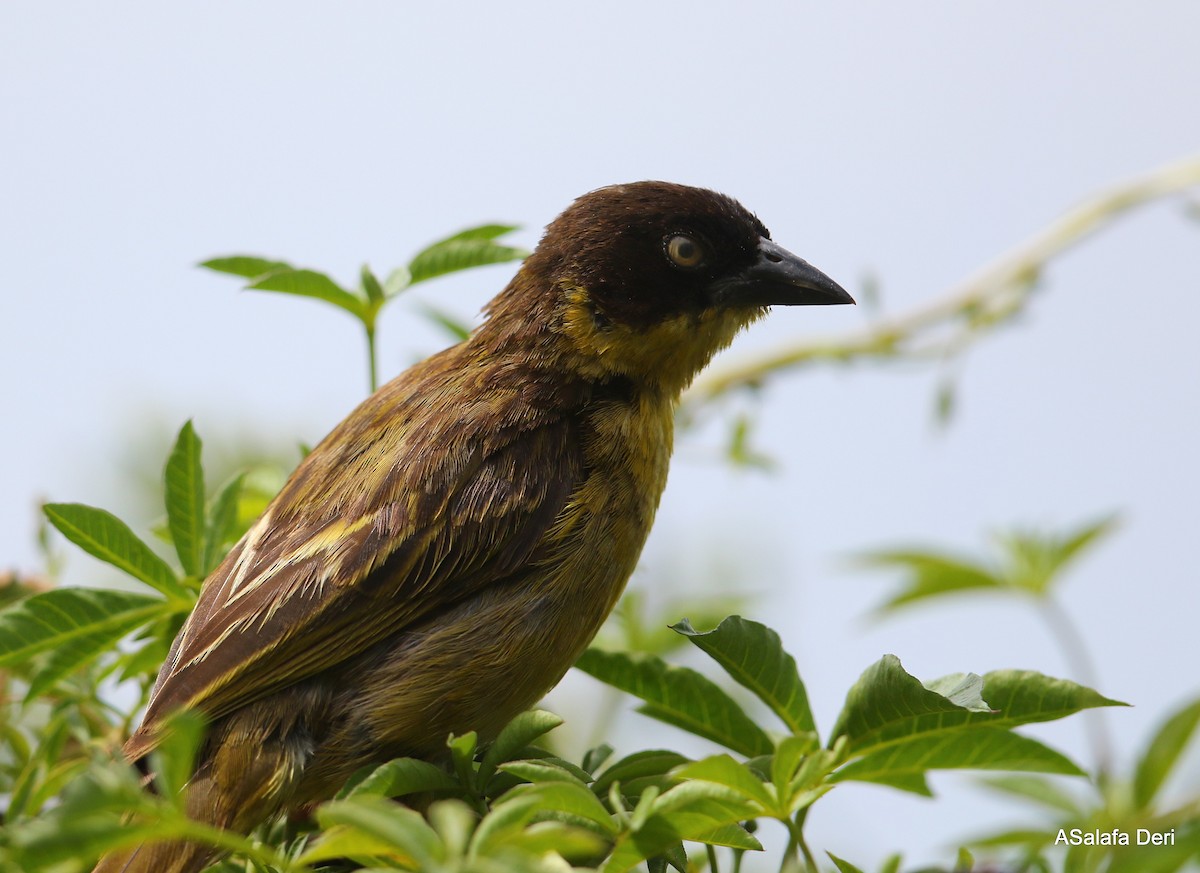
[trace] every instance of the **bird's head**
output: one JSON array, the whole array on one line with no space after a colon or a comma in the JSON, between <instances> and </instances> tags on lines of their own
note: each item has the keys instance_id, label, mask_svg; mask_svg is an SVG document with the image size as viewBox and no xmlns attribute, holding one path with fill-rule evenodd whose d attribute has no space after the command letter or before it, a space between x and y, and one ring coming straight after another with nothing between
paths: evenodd
<instances>
[{"instance_id":1,"label":"bird's head","mask_svg":"<svg viewBox=\"0 0 1200 873\"><path fill-rule=\"evenodd\" d=\"M602 188L583 195L548 226L542 240L513 283L488 308L493 321L534 315L554 334L566 340L572 365L592 379L618 376L659 386L671 392L682 390L715 353L729 343L738 330L764 314L771 305L843 304L855 302L840 286L811 265L771 241L767 227L736 201L717 192L670 183L648 181Z\"/></svg>"}]
</instances>

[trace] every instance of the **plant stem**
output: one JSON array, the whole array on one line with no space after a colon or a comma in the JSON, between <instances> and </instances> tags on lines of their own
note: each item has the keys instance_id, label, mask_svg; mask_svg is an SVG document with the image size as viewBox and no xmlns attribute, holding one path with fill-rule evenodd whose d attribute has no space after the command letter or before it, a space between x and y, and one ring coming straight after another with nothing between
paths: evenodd
<instances>
[{"instance_id":1,"label":"plant stem","mask_svg":"<svg viewBox=\"0 0 1200 873\"><path fill-rule=\"evenodd\" d=\"M804 857L804 868L810 873L819 873L819 869L813 856L804 838L802 830L803 816L806 811L802 811L795 821L788 819L782 819L789 833L789 839L780 868L780 873L797 873L801 870L800 855Z\"/></svg>"},{"instance_id":2,"label":"plant stem","mask_svg":"<svg viewBox=\"0 0 1200 873\"><path fill-rule=\"evenodd\" d=\"M780 868L780 873L800 873L800 864L798 852L798 842L790 822L787 823L789 834L789 840L784 852Z\"/></svg>"},{"instance_id":3,"label":"plant stem","mask_svg":"<svg viewBox=\"0 0 1200 873\"><path fill-rule=\"evenodd\" d=\"M1040 598L1040 612L1070 669L1080 683L1094 689L1098 683L1098 672L1082 635L1066 611L1052 596L1047 595ZM1112 766L1112 747L1107 721L1101 709L1089 709L1083 714L1094 759L1098 780L1103 783Z\"/></svg>"},{"instance_id":4,"label":"plant stem","mask_svg":"<svg viewBox=\"0 0 1200 873\"><path fill-rule=\"evenodd\" d=\"M705 844L709 867L712 873L719 873L719 869L717 861L716 848L711 844Z\"/></svg>"},{"instance_id":5,"label":"plant stem","mask_svg":"<svg viewBox=\"0 0 1200 873\"><path fill-rule=\"evenodd\" d=\"M366 342L368 359L369 385L371 395L378 389L377 362L377 356L375 336L375 329L374 318L369 321L364 321L364 327L366 338Z\"/></svg>"},{"instance_id":6,"label":"plant stem","mask_svg":"<svg viewBox=\"0 0 1200 873\"><path fill-rule=\"evenodd\" d=\"M815 859L810 850L804 837L801 824L797 824L796 829L796 838L800 849L805 859L808 870L812 873L820 873Z\"/></svg>"},{"instance_id":7,"label":"plant stem","mask_svg":"<svg viewBox=\"0 0 1200 873\"><path fill-rule=\"evenodd\" d=\"M938 328L957 326L966 336L982 327L993 327L1019 313L1028 298L1038 275L1050 260L1108 225L1123 214L1140 205L1200 185L1200 155L1194 155L1121 184L1092 197L941 298L908 313L878 321L865 330L823 341L796 343L735 367L717 371L699 380L685 396L684 407L693 409L722 395L759 384L770 373L823 360L846 362L860 358L921 355L942 345L926 339L926 346L913 348L916 341Z\"/></svg>"}]
</instances>

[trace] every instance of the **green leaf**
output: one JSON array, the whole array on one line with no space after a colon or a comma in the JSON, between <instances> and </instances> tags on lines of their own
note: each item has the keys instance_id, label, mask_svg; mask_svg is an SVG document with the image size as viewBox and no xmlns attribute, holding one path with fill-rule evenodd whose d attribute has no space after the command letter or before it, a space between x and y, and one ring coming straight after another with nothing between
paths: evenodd
<instances>
[{"instance_id":1,"label":"green leaf","mask_svg":"<svg viewBox=\"0 0 1200 873\"><path fill-rule=\"evenodd\" d=\"M164 474L166 509L170 534L184 571L190 576L197 577L202 575L206 524L205 513L205 489L201 459L201 443L189 419L182 428L167 462Z\"/></svg>"},{"instance_id":2,"label":"green leaf","mask_svg":"<svg viewBox=\"0 0 1200 873\"><path fill-rule=\"evenodd\" d=\"M532 822L538 811L539 804L537 797L517 797L506 799L493 805L490 811L481 819L470 840L470 853L475 856L485 856L497 852L503 845L508 844Z\"/></svg>"},{"instance_id":3,"label":"green leaf","mask_svg":"<svg viewBox=\"0 0 1200 873\"><path fill-rule=\"evenodd\" d=\"M362 290L368 300L377 305L383 303L385 296L384 290L378 279L372 272L368 266L364 264L361 269L360 277Z\"/></svg>"},{"instance_id":4,"label":"green leaf","mask_svg":"<svg viewBox=\"0 0 1200 873\"><path fill-rule=\"evenodd\" d=\"M470 838L478 820L475 812L462 801L453 799L437 801L431 804L426 812L427 819L441 838L447 850L447 854L453 857L465 854L468 848Z\"/></svg>"},{"instance_id":5,"label":"green leaf","mask_svg":"<svg viewBox=\"0 0 1200 873\"><path fill-rule=\"evenodd\" d=\"M625 757L609 766L596 779L593 785L593 790L599 797L606 797L613 783L620 783L626 793L639 793L627 790L633 785L643 780L665 776L673 769L690 760L677 752L665 750L644 750ZM670 778L669 782L673 784L674 780Z\"/></svg>"},{"instance_id":6,"label":"green leaf","mask_svg":"<svg viewBox=\"0 0 1200 873\"><path fill-rule=\"evenodd\" d=\"M984 681L982 677L972 673L958 673L925 683L926 688L941 695L955 705L974 712L992 712L991 708L985 701L982 695Z\"/></svg>"},{"instance_id":7,"label":"green leaf","mask_svg":"<svg viewBox=\"0 0 1200 873\"><path fill-rule=\"evenodd\" d=\"M510 225L490 223L464 229L441 241L443 243L458 240L492 240L515 231L519 229L519 225Z\"/></svg>"},{"instance_id":8,"label":"green leaf","mask_svg":"<svg viewBox=\"0 0 1200 873\"><path fill-rule=\"evenodd\" d=\"M650 817L653 804L662 792L657 787L651 786L641 793L628 819L627 826L629 830L636 832L642 828ZM610 793L610 804L613 809L622 809Z\"/></svg>"},{"instance_id":9,"label":"green leaf","mask_svg":"<svg viewBox=\"0 0 1200 873\"><path fill-rule=\"evenodd\" d=\"M582 768L590 774L594 774L612 755L614 751L613 747L606 743L603 743L590 749L585 752L582 761Z\"/></svg>"},{"instance_id":10,"label":"green leaf","mask_svg":"<svg viewBox=\"0 0 1200 873\"><path fill-rule=\"evenodd\" d=\"M67 539L93 556L114 566L168 597L186 599L188 595L170 566L133 533L125 523L107 511L80 504L46 504L43 508L47 518Z\"/></svg>"},{"instance_id":11,"label":"green leaf","mask_svg":"<svg viewBox=\"0 0 1200 873\"><path fill-rule=\"evenodd\" d=\"M1067 565L1089 546L1113 531L1117 525L1117 516L1111 515L1062 534L1027 531L1016 531L998 535L996 539L1003 550L1006 566L1001 574L1006 585L1040 596L1048 592Z\"/></svg>"},{"instance_id":12,"label":"green leaf","mask_svg":"<svg viewBox=\"0 0 1200 873\"><path fill-rule=\"evenodd\" d=\"M60 709L39 726L40 741L31 753L24 756L23 765L12 781L5 813L5 821L15 820L35 814L41 808L37 795L45 783L45 777L51 762L60 758L72 728L64 711ZM68 799L72 789L68 785Z\"/></svg>"},{"instance_id":13,"label":"green leaf","mask_svg":"<svg viewBox=\"0 0 1200 873\"><path fill-rule=\"evenodd\" d=\"M591 773L578 765L536 747L528 747L521 752L526 757L512 760L510 763L516 763L520 761L537 762L555 767L567 771L579 781L589 785L593 780Z\"/></svg>"},{"instance_id":14,"label":"green leaf","mask_svg":"<svg viewBox=\"0 0 1200 873\"><path fill-rule=\"evenodd\" d=\"M936 424L942 427L947 426L951 421L956 411L958 405L957 401L958 397L957 382L952 378L945 378L940 381L936 391L934 417Z\"/></svg>"},{"instance_id":15,"label":"green leaf","mask_svg":"<svg viewBox=\"0 0 1200 873\"><path fill-rule=\"evenodd\" d=\"M668 598L663 604L656 601L652 609L642 591L626 591L612 613L612 618L602 629L594 648L652 654L662 657L681 649L689 649L693 644L670 626L675 617L685 612L690 616L693 625L714 626L746 605L746 596L725 594L698 596L694 593L678 598Z\"/></svg>"},{"instance_id":16,"label":"green leaf","mask_svg":"<svg viewBox=\"0 0 1200 873\"><path fill-rule=\"evenodd\" d=\"M343 845L338 848L343 852L374 854L385 848L399 852L413 860L416 869L438 869L438 861L445 855L441 838L424 820L419 813L384 798L368 795L361 795L327 803L317 809L317 820L326 829L339 825L344 828L339 838ZM301 864L337 856L325 854L320 843L314 849L300 857ZM369 844L355 852L351 847L347 830L366 838Z\"/></svg>"},{"instance_id":17,"label":"green leaf","mask_svg":"<svg viewBox=\"0 0 1200 873\"><path fill-rule=\"evenodd\" d=\"M324 862L336 859L355 858L366 864L367 859L382 858L394 858L397 850L393 842L378 837L365 831L357 826L330 824L321 829L320 839L308 843L306 848L296 860L302 864L317 866ZM214 869L225 871L229 867L223 866ZM250 868L257 873L265 868ZM373 870L377 868L361 868ZM385 867L377 869L390 869Z\"/></svg>"},{"instance_id":18,"label":"green leaf","mask_svg":"<svg viewBox=\"0 0 1200 873\"><path fill-rule=\"evenodd\" d=\"M152 771L155 775L155 787L160 795L176 805L182 813L186 811L183 790L192 777L196 757L204 738L208 722L199 712L187 710L179 710L168 716L162 741L152 754Z\"/></svg>"},{"instance_id":19,"label":"green leaf","mask_svg":"<svg viewBox=\"0 0 1200 873\"><path fill-rule=\"evenodd\" d=\"M71 588L53 590L29 597L0 612L0 668L18 664L42 652L53 650L61 669L67 664L78 666L109 650L114 642L141 625L161 616L165 603L157 597L116 591Z\"/></svg>"},{"instance_id":20,"label":"green leaf","mask_svg":"<svg viewBox=\"0 0 1200 873\"><path fill-rule=\"evenodd\" d=\"M781 797L785 795L803 760L817 749L814 742L815 735L800 736L795 735L785 738L779 743L770 759L770 774L777 793Z\"/></svg>"},{"instance_id":21,"label":"green leaf","mask_svg":"<svg viewBox=\"0 0 1200 873\"><path fill-rule=\"evenodd\" d=\"M816 733L786 736L778 745L775 754L760 768L768 771L777 797L773 816L780 819L793 816L802 809L812 804L832 788L825 779L843 760L843 742L831 750L821 749Z\"/></svg>"},{"instance_id":22,"label":"green leaf","mask_svg":"<svg viewBox=\"0 0 1200 873\"><path fill-rule=\"evenodd\" d=\"M879 873L899 873L903 859L902 855L898 853L894 853L886 859L879 869Z\"/></svg>"},{"instance_id":23,"label":"green leaf","mask_svg":"<svg viewBox=\"0 0 1200 873\"><path fill-rule=\"evenodd\" d=\"M363 795L398 797L413 794L440 791L454 791L460 786L448 773L431 763L413 758L399 758L380 765L360 779L347 784L339 797Z\"/></svg>"},{"instance_id":24,"label":"green leaf","mask_svg":"<svg viewBox=\"0 0 1200 873\"><path fill-rule=\"evenodd\" d=\"M784 650L779 635L763 624L736 616L729 616L714 630L702 633L695 631L686 618L672 627L712 657L740 684L750 690L772 709L794 734L816 731L805 687L800 677L793 657Z\"/></svg>"},{"instance_id":25,"label":"green leaf","mask_svg":"<svg viewBox=\"0 0 1200 873\"><path fill-rule=\"evenodd\" d=\"M536 800L540 818L547 818L583 827L611 838L616 835L618 828L612 816L592 791L576 782L566 781L547 781L534 784L530 783L519 784L504 795L504 802L517 798L531 797Z\"/></svg>"},{"instance_id":26,"label":"green leaf","mask_svg":"<svg viewBox=\"0 0 1200 873\"><path fill-rule=\"evenodd\" d=\"M25 694L26 701L32 702L51 691L58 682L105 654L114 650L118 641L137 629L144 622L125 616L120 620L112 620L73 641L69 644L57 647L48 653L29 678L29 684ZM162 606L162 601L156 599L156 610Z\"/></svg>"},{"instance_id":27,"label":"green leaf","mask_svg":"<svg viewBox=\"0 0 1200 873\"><path fill-rule=\"evenodd\" d=\"M673 776L684 779L705 781L724 786L736 792L740 798L757 805L756 818L763 810L772 810L775 806L775 799L769 787L765 784L744 765L725 753L682 765L672 772Z\"/></svg>"},{"instance_id":28,"label":"green leaf","mask_svg":"<svg viewBox=\"0 0 1200 873\"><path fill-rule=\"evenodd\" d=\"M536 739L562 724L564 720L555 714L540 710L530 710L521 713L506 725L487 750L483 758L478 771L479 785L486 786L499 764L509 760Z\"/></svg>"},{"instance_id":29,"label":"green leaf","mask_svg":"<svg viewBox=\"0 0 1200 873\"><path fill-rule=\"evenodd\" d=\"M831 734L831 741L846 735L850 750L862 750L894 739L909 737L925 731L944 730L946 714L953 714L962 719L969 711L938 692L929 689L904 670L898 658L893 655L887 655L865 671L848 693L845 705Z\"/></svg>"},{"instance_id":30,"label":"green leaf","mask_svg":"<svg viewBox=\"0 0 1200 873\"><path fill-rule=\"evenodd\" d=\"M636 813L628 832L620 834L613 852L600 868L605 873L628 870L647 858L661 855L682 839L746 850L761 850L761 844L737 823L753 815L756 805L739 796L735 790L707 782L689 780L650 800L645 811L639 803L639 810L645 817L639 822Z\"/></svg>"},{"instance_id":31,"label":"green leaf","mask_svg":"<svg viewBox=\"0 0 1200 873\"><path fill-rule=\"evenodd\" d=\"M322 273L305 269L287 269L270 273L257 279L246 287L250 289L270 291L321 300L343 309L361 320L365 313L365 304L362 298L336 284L330 277Z\"/></svg>"},{"instance_id":32,"label":"green leaf","mask_svg":"<svg viewBox=\"0 0 1200 873\"><path fill-rule=\"evenodd\" d=\"M929 787L925 773L909 771L882 772L870 780L871 782L888 786L924 797L934 797L933 792Z\"/></svg>"},{"instance_id":33,"label":"green leaf","mask_svg":"<svg viewBox=\"0 0 1200 873\"><path fill-rule=\"evenodd\" d=\"M492 238L470 235L483 228L477 228L466 231L432 244L417 254L408 265L411 285L450 273L475 267L524 259L529 253L525 249L497 244ZM491 228L499 226L484 226Z\"/></svg>"},{"instance_id":34,"label":"green leaf","mask_svg":"<svg viewBox=\"0 0 1200 873\"><path fill-rule=\"evenodd\" d=\"M1067 566L1090 545L1102 538L1116 527L1116 516L1109 516L1062 534L1017 530L996 535L994 539L1000 550L999 560L985 561L936 551L916 549L884 551L866 554L859 560L867 566L905 571L907 578L901 590L879 608L880 613L888 613L899 607L930 599L972 590L1013 592L1042 597L1048 592Z\"/></svg>"},{"instance_id":35,"label":"green leaf","mask_svg":"<svg viewBox=\"0 0 1200 873\"><path fill-rule=\"evenodd\" d=\"M146 640L141 646L128 653L123 653L118 657L119 671L115 678L121 681L132 679L146 687L150 686L168 655L170 644L186 617L186 612L180 607L158 617L138 635L138 640Z\"/></svg>"},{"instance_id":36,"label":"green leaf","mask_svg":"<svg viewBox=\"0 0 1200 873\"><path fill-rule=\"evenodd\" d=\"M968 558L919 550L891 550L870 553L860 557L858 562L864 566L905 571L909 575L901 590L878 608L878 613L885 613L925 600L972 590L995 590L1003 588L1003 584L988 567Z\"/></svg>"},{"instance_id":37,"label":"green leaf","mask_svg":"<svg viewBox=\"0 0 1200 873\"><path fill-rule=\"evenodd\" d=\"M773 744L765 732L717 685L693 670L671 665L652 655L634 655L588 649L575 665L596 678L647 701L639 711L748 756L767 754L773 750Z\"/></svg>"},{"instance_id":38,"label":"green leaf","mask_svg":"<svg viewBox=\"0 0 1200 873\"><path fill-rule=\"evenodd\" d=\"M1134 781L1134 800L1139 809L1148 808L1200 724L1200 699L1196 699L1172 714L1154 734L1138 761Z\"/></svg>"},{"instance_id":39,"label":"green leaf","mask_svg":"<svg viewBox=\"0 0 1200 873\"><path fill-rule=\"evenodd\" d=\"M776 460L755 448L751 439L752 421L748 415L742 414L733 420L726 457L733 466L770 471L778 466Z\"/></svg>"},{"instance_id":40,"label":"green leaf","mask_svg":"<svg viewBox=\"0 0 1200 873\"><path fill-rule=\"evenodd\" d=\"M205 531L202 575L205 577L215 569L224 556L226 545L231 543L236 537L238 526L238 509L245 475L237 476L222 489L209 511Z\"/></svg>"},{"instance_id":41,"label":"green leaf","mask_svg":"<svg viewBox=\"0 0 1200 873\"><path fill-rule=\"evenodd\" d=\"M1020 670L1001 670L988 673L983 677L983 694L995 711L981 716L971 716L969 720L980 721L992 725L1011 726L1056 720L1090 708L1129 705L1122 702L1107 698L1093 690L1069 680L1050 677L1034 671Z\"/></svg>"},{"instance_id":42,"label":"green leaf","mask_svg":"<svg viewBox=\"0 0 1200 873\"><path fill-rule=\"evenodd\" d=\"M832 853L827 851L826 854L835 865L839 873L864 873L860 868L836 856Z\"/></svg>"},{"instance_id":43,"label":"green leaf","mask_svg":"<svg viewBox=\"0 0 1200 873\"><path fill-rule=\"evenodd\" d=\"M236 255L210 259L202 262L199 266L219 272L230 274L246 278L256 278L272 272L294 269L290 264L280 261L266 259L254 256Z\"/></svg>"},{"instance_id":44,"label":"green leaf","mask_svg":"<svg viewBox=\"0 0 1200 873\"><path fill-rule=\"evenodd\" d=\"M8 606L31 594L36 593L43 589L43 583L35 577L23 577L11 570L6 577L0 577L0 609Z\"/></svg>"},{"instance_id":45,"label":"green leaf","mask_svg":"<svg viewBox=\"0 0 1200 873\"><path fill-rule=\"evenodd\" d=\"M452 764L462 786L470 792L474 793L478 784L476 777L476 772L473 766L479 738L474 730L460 736L451 735L446 742L450 751Z\"/></svg>"},{"instance_id":46,"label":"green leaf","mask_svg":"<svg viewBox=\"0 0 1200 873\"><path fill-rule=\"evenodd\" d=\"M992 790L1036 803L1042 807L1074 817L1082 817L1085 813L1074 796L1046 777L1019 775L1005 775L981 780L981 784Z\"/></svg>"},{"instance_id":47,"label":"green leaf","mask_svg":"<svg viewBox=\"0 0 1200 873\"><path fill-rule=\"evenodd\" d=\"M386 297L390 299L407 289L410 284L411 277L407 267L403 266L396 268L390 272L384 281L383 288Z\"/></svg>"},{"instance_id":48,"label":"green leaf","mask_svg":"<svg viewBox=\"0 0 1200 873\"><path fill-rule=\"evenodd\" d=\"M548 873L556 873L564 869L559 857L577 863L591 862L605 853L609 844L607 840L594 832L556 821L548 820L537 822L519 831L508 831L488 847L500 865L496 869L498 873L513 871L539 870ZM525 858L504 854L511 848L533 856L541 863L531 869ZM486 817L480 827L488 823Z\"/></svg>"},{"instance_id":49,"label":"green leaf","mask_svg":"<svg viewBox=\"0 0 1200 873\"><path fill-rule=\"evenodd\" d=\"M1066 757L1034 740L1001 728L979 727L969 732L957 731L942 735L927 735L884 747L848 764L833 774L830 779L835 782L851 780L895 784L894 777L920 776L929 770L944 769L977 769L1030 771L1082 776L1087 775Z\"/></svg>"},{"instance_id":50,"label":"green leaf","mask_svg":"<svg viewBox=\"0 0 1200 873\"><path fill-rule=\"evenodd\" d=\"M30 821L18 830L14 828L12 857L16 861L7 871L30 871L79 870L79 859L99 856L106 852L153 840L164 840L179 836L173 823L161 820L142 822L123 820L116 812L102 811L69 818L64 816Z\"/></svg>"},{"instance_id":51,"label":"green leaf","mask_svg":"<svg viewBox=\"0 0 1200 873\"><path fill-rule=\"evenodd\" d=\"M460 342L468 339L471 333L470 326L456 317L444 311L428 305L423 305L418 308L424 317L441 328L455 340Z\"/></svg>"},{"instance_id":52,"label":"green leaf","mask_svg":"<svg viewBox=\"0 0 1200 873\"><path fill-rule=\"evenodd\" d=\"M955 674L925 686L904 671L896 656L889 655L867 670L851 690L832 736L847 735L850 749L857 752L922 735L974 730L982 726L1009 727L1061 718L1088 708L1122 705L1070 680L1055 679L1032 671L997 670L982 677L982 698L977 693L979 678L969 674ZM954 695L952 699L932 688L937 688Z\"/></svg>"},{"instance_id":53,"label":"green leaf","mask_svg":"<svg viewBox=\"0 0 1200 873\"><path fill-rule=\"evenodd\" d=\"M524 759L503 763L498 768L503 772L512 774L529 783L539 783L551 781L562 781L571 782L586 788L588 783L579 777L583 771L576 771L558 764L536 759Z\"/></svg>"}]
</instances>

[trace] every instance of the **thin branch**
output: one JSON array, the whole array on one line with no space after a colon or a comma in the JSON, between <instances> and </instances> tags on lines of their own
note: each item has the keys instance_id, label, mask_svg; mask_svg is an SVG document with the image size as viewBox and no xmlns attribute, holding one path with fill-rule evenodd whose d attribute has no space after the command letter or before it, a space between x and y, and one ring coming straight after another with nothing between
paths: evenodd
<instances>
[{"instance_id":1,"label":"thin branch","mask_svg":"<svg viewBox=\"0 0 1200 873\"><path fill-rule=\"evenodd\" d=\"M900 315L882 319L866 329L830 339L798 342L733 367L720 369L698 381L684 397L684 407L694 408L736 390L758 386L771 373L820 361L846 362L858 359L903 356L926 356L948 348L959 348L965 334L977 335L1010 319L1022 311L1044 266L1063 252L1111 224L1135 207L1200 185L1200 155L1194 155L1117 186L1084 202L1006 255L933 302ZM957 331L959 336L929 339L937 329Z\"/></svg>"},{"instance_id":2,"label":"thin branch","mask_svg":"<svg viewBox=\"0 0 1200 873\"><path fill-rule=\"evenodd\" d=\"M1082 634L1069 614L1053 596L1047 595L1039 598L1040 612L1071 670L1079 682L1091 688L1099 687L1098 671ZM1102 709L1092 709L1083 713L1094 760L1095 770L1102 784L1112 769L1113 748L1107 720Z\"/></svg>"}]
</instances>

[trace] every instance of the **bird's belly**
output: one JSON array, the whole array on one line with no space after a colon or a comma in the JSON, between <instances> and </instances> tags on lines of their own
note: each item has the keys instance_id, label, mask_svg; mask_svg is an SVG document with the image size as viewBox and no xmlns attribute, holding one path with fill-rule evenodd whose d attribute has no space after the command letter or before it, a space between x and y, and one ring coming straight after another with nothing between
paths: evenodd
<instances>
[{"instance_id":1,"label":"bird's belly","mask_svg":"<svg viewBox=\"0 0 1200 873\"><path fill-rule=\"evenodd\" d=\"M316 799L333 793L354 770L398 756L444 757L447 735L475 730L485 739L495 735L509 720L547 694L588 645L618 599L639 558L665 484L671 437L670 409L647 403L612 408L592 418L594 429L586 449L589 474L547 532L533 560L516 573L351 660L347 665L345 691L333 691L336 728L319 740L299 794Z\"/></svg>"},{"instance_id":2,"label":"bird's belly","mask_svg":"<svg viewBox=\"0 0 1200 873\"><path fill-rule=\"evenodd\" d=\"M495 585L348 663L349 691L332 702L338 726L318 744L298 794L316 799L334 792L351 773L367 765L402 755L436 759L445 755L447 735L476 730L484 740L496 734L509 720L544 696L560 679L587 646L611 610L633 570L652 521L658 495L647 501L643 492L609 488L607 500L583 490L562 519L557 545L540 561L506 583Z\"/></svg>"}]
</instances>

